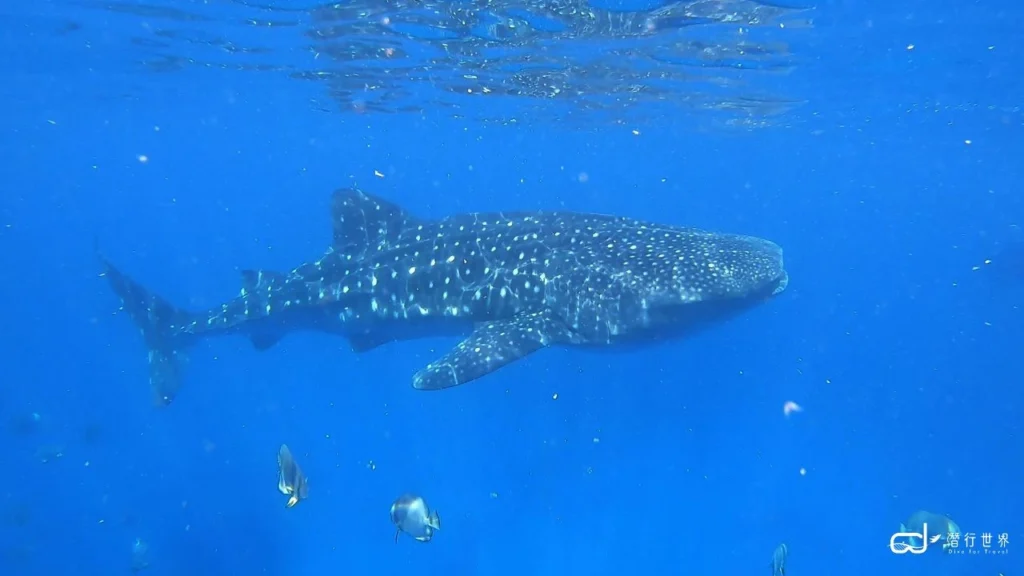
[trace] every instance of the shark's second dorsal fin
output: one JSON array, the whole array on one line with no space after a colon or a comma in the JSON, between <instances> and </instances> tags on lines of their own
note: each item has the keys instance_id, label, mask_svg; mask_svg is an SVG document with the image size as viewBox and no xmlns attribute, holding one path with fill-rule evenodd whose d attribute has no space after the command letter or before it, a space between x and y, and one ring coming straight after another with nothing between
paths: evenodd
<instances>
[{"instance_id":1,"label":"shark's second dorsal fin","mask_svg":"<svg viewBox=\"0 0 1024 576\"><path fill-rule=\"evenodd\" d=\"M283 336L281 333L268 332L264 333L258 332L250 335L250 340L254 347L258 351L267 351L280 341Z\"/></svg>"},{"instance_id":2,"label":"shark's second dorsal fin","mask_svg":"<svg viewBox=\"0 0 1024 576\"><path fill-rule=\"evenodd\" d=\"M243 290L250 293L263 292L268 292L274 288L279 286L285 279L285 275L279 272L263 270L244 269L240 271Z\"/></svg>"},{"instance_id":3,"label":"shark's second dorsal fin","mask_svg":"<svg viewBox=\"0 0 1024 576\"><path fill-rule=\"evenodd\" d=\"M395 339L387 334L366 333L362 334L353 334L348 337L352 351L356 353L362 353L370 351L393 341Z\"/></svg>"},{"instance_id":4,"label":"shark's second dorsal fin","mask_svg":"<svg viewBox=\"0 0 1024 576\"><path fill-rule=\"evenodd\" d=\"M355 189L341 189L334 192L332 203L333 246L336 251L346 254L362 255L385 249L398 238L402 231L413 225L419 225L420 221L410 216L398 205Z\"/></svg>"}]
</instances>

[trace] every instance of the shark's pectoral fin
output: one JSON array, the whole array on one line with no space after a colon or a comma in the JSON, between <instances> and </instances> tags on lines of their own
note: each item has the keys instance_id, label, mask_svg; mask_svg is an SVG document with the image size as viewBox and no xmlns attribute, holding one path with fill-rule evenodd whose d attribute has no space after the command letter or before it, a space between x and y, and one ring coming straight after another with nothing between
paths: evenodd
<instances>
[{"instance_id":1,"label":"shark's pectoral fin","mask_svg":"<svg viewBox=\"0 0 1024 576\"><path fill-rule=\"evenodd\" d=\"M349 341L352 351L356 353L362 353L367 352L392 341L392 337L384 335L372 333L358 334L349 336Z\"/></svg>"},{"instance_id":2,"label":"shark's pectoral fin","mask_svg":"<svg viewBox=\"0 0 1024 576\"><path fill-rule=\"evenodd\" d=\"M577 339L568 326L548 311L542 311L501 320L478 324L470 336L441 358L431 363L413 376L413 387L422 390L438 390L460 385L481 377L549 345L559 343L572 343Z\"/></svg>"}]
</instances>

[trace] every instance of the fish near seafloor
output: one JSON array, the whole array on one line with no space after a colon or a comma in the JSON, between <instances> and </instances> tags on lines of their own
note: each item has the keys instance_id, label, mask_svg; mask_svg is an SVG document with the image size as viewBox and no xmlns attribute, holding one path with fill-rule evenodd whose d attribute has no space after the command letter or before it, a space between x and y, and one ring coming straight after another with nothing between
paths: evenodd
<instances>
[{"instance_id":1,"label":"fish near seafloor","mask_svg":"<svg viewBox=\"0 0 1024 576\"><path fill-rule=\"evenodd\" d=\"M179 388L185 349L206 336L244 334L260 351L269 348L292 330L313 330L345 336L356 352L368 351L390 341L462 333L466 339L413 375L413 387L434 391L470 382L545 347L555 345L604 346L663 339L686 334L697 326L725 319L781 293L789 283L781 248L768 240L641 221L625 217L569 212L508 212L459 214L435 220L418 219L391 202L349 188L334 192L332 207L333 245L323 257L286 272L243 270L241 294L206 311L179 310L103 260L104 274L143 336L149 352L150 384L159 403L170 404Z\"/></svg>"}]
</instances>

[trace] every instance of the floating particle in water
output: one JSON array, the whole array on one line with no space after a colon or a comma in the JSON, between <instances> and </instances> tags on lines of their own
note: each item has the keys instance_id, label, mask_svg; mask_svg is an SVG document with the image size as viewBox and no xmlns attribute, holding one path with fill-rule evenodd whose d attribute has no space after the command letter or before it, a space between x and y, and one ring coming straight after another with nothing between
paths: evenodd
<instances>
[{"instance_id":1,"label":"floating particle in water","mask_svg":"<svg viewBox=\"0 0 1024 576\"><path fill-rule=\"evenodd\" d=\"M36 458L43 463L48 463L63 458L64 454L63 447L58 445L43 445L36 449Z\"/></svg>"},{"instance_id":2,"label":"floating particle in water","mask_svg":"<svg viewBox=\"0 0 1024 576\"><path fill-rule=\"evenodd\" d=\"M794 413L803 411L802 407L796 403L792 401L786 401L783 407L783 414L787 417Z\"/></svg>"}]
</instances>

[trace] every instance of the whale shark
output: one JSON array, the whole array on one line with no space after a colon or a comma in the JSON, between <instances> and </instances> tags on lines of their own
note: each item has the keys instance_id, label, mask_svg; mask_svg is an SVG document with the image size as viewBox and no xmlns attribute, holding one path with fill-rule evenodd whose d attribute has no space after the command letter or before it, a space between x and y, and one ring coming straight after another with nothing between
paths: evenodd
<instances>
[{"instance_id":1,"label":"whale shark","mask_svg":"<svg viewBox=\"0 0 1024 576\"><path fill-rule=\"evenodd\" d=\"M340 189L331 196L332 244L323 256L288 271L242 269L240 294L207 310L192 311L179 308L126 275L100 255L103 273L146 342L150 385L158 404L170 404L179 392L186 351L203 338L230 334L246 336L257 350L266 350L296 330L312 330L345 337L358 354L398 340L451 335L464 337L456 346L412 375L414 389L441 390L471 382L548 346L624 346L686 335L703 326L728 319L785 291L789 280L779 245L753 236L712 232L609 215L552 211L465 213L434 219L418 218L397 204L357 189Z\"/></svg>"}]
</instances>

